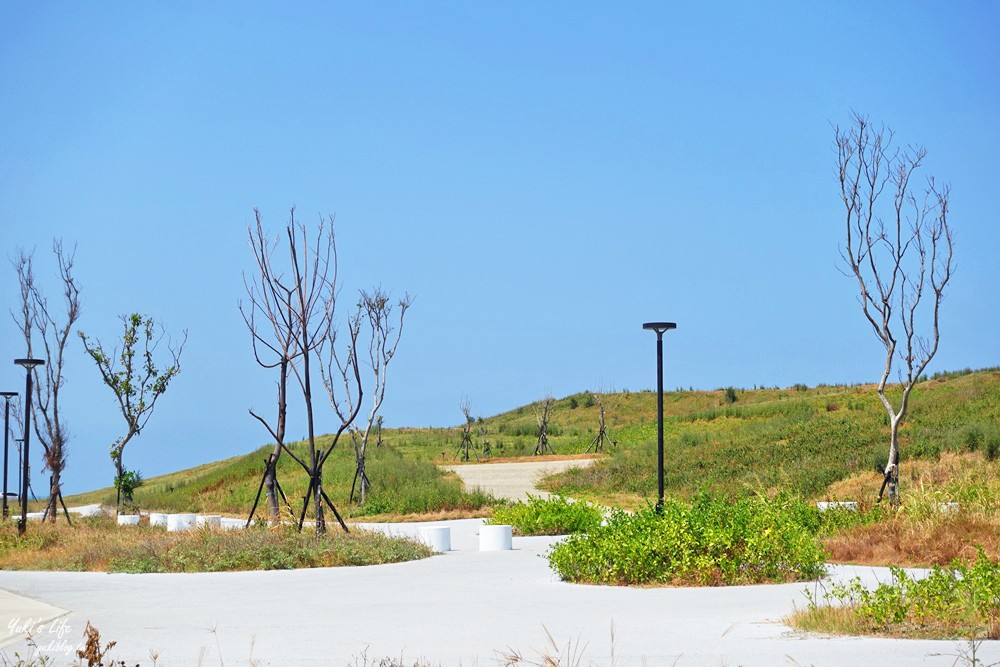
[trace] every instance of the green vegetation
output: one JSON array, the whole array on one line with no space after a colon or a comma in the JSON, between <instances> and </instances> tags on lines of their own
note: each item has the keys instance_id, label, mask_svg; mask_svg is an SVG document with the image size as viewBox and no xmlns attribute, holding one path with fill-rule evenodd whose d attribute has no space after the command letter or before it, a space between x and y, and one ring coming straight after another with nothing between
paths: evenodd
<instances>
[{"instance_id":1,"label":"green vegetation","mask_svg":"<svg viewBox=\"0 0 1000 667\"><path fill-rule=\"evenodd\" d=\"M336 449L325 469L324 481L327 492L343 515L357 517L435 513L452 513L469 516L483 515L496 500L478 491L465 492L457 476L445 474L429 461L407 459L390 446L369 449L366 466L373 485L367 503L359 506L350 504L348 497L356 465L353 453L347 449ZM248 513L258 489L266 458L273 447L267 445L250 454L147 480L134 494L135 504L148 511L218 513L244 516ZM299 513L308 482L305 472L286 455L279 462L276 475L295 511ZM113 488L71 497L68 501L75 504L92 503L114 504L115 494ZM305 451L301 443L292 447L301 456Z\"/></svg>"},{"instance_id":2,"label":"green vegetation","mask_svg":"<svg viewBox=\"0 0 1000 667\"><path fill-rule=\"evenodd\" d=\"M603 519L603 514L599 508L586 502L574 502L562 496L554 496L547 499L529 495L528 501L494 507L492 518L486 523L511 525L515 533L521 535L562 535L576 533L586 533L598 527Z\"/></svg>"},{"instance_id":3,"label":"green vegetation","mask_svg":"<svg viewBox=\"0 0 1000 667\"><path fill-rule=\"evenodd\" d=\"M957 562L948 567L935 566L926 577L916 577L897 567L891 567L892 580L878 585L874 590L867 589L858 577L844 584L835 584L818 598L807 590L808 605L806 609L793 615L790 620L794 626L804 630L845 634L880 634L901 637L1000 639L1000 567L981 551L973 564L967 565Z\"/></svg>"},{"instance_id":4,"label":"green vegetation","mask_svg":"<svg viewBox=\"0 0 1000 667\"><path fill-rule=\"evenodd\" d=\"M741 391L738 402L729 404L724 392L676 392L665 396L665 457L667 462L665 484L668 491L689 498L702 489L734 496L758 492L790 492L813 498L826 498L831 484L864 472L874 483L869 495L874 498L881 480L874 468L884 466L887 447L886 415L871 386L805 388L799 384L790 390ZM936 461L945 453L975 452L990 462L1000 457L1000 371L994 370L946 375L920 383L913 391L909 419L902 432L902 466L904 503L911 463L916 460ZM547 490L629 507L639 507L656 493L655 433L655 415L614 429L619 444L605 460L590 468L572 470L548 480ZM633 394L619 406L618 419L624 421L623 406L638 407ZM564 416L555 411L551 422L559 424Z\"/></svg>"},{"instance_id":5,"label":"green vegetation","mask_svg":"<svg viewBox=\"0 0 1000 667\"><path fill-rule=\"evenodd\" d=\"M571 582L623 585L725 585L791 581L816 578L823 572L824 554L815 536L823 523L816 509L798 500L750 498L727 502L700 495L691 502L672 500L665 503L661 515L650 507L631 515L619 510L613 511L606 524L592 529L589 533L573 535L549 549L549 563L560 577Z\"/></svg>"},{"instance_id":6,"label":"green vegetation","mask_svg":"<svg viewBox=\"0 0 1000 667\"><path fill-rule=\"evenodd\" d=\"M10 569L133 572L201 572L284 569L394 563L422 558L432 555L428 547L407 540L364 531L355 531L350 534L334 531L320 537L307 533L301 533L289 526L272 529L259 526L246 530L207 530L172 532L145 524L125 529L118 528L113 517L97 516L77 520L74 525L38 523L33 525L23 538L19 538L13 521L0 525L0 569Z\"/></svg>"}]
</instances>

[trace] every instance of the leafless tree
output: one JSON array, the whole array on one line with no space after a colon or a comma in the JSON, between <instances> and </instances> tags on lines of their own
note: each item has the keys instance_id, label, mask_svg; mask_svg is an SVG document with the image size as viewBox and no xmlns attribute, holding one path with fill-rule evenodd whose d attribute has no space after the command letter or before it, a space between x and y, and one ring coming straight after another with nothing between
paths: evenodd
<instances>
[{"instance_id":1,"label":"leafless tree","mask_svg":"<svg viewBox=\"0 0 1000 667\"><path fill-rule=\"evenodd\" d=\"M268 237L264 231L260 211L255 206L255 226L248 228L249 243L258 269L251 280L244 273L244 284L249 299L245 307L242 301L239 305L241 314L250 332L255 359L260 366L266 369L278 369L277 392L277 415L273 425L251 408L249 414L261 423L276 442L264 463L265 467L261 485L266 491L269 519L273 526L280 520L278 493L288 502L277 478L277 465L284 447L287 422L287 387L292 364L299 355L297 319L293 308L295 292L293 287L284 283L280 271L276 273L272 265L272 258L277 241ZM257 504L256 500L247 522L252 520Z\"/></svg>"},{"instance_id":2,"label":"leafless tree","mask_svg":"<svg viewBox=\"0 0 1000 667\"><path fill-rule=\"evenodd\" d=\"M65 319L58 321L46 298L36 283L33 265L33 253L21 251L14 264L21 289L21 311L13 317L22 331L27 349L27 357L33 357L37 350L34 346L36 339L40 342L46 362L43 367L32 369L35 395L31 405L34 431L43 448L45 467L50 473L49 498L45 513L47 520L54 523L60 505L62 505L66 518L71 521L61 495L61 475L66 467L69 432L61 417L60 406L60 392L66 380L63 375L66 345L73 327L80 315L79 290L73 277L75 247L69 254L65 251L61 240L54 240L52 250L56 258L65 306Z\"/></svg>"},{"instance_id":3,"label":"leafless tree","mask_svg":"<svg viewBox=\"0 0 1000 667\"><path fill-rule=\"evenodd\" d=\"M492 449L491 444L487 436L487 431L486 424L481 415L477 420L478 428L480 439L480 446L483 458L491 459L492 455Z\"/></svg>"},{"instance_id":4,"label":"leafless tree","mask_svg":"<svg viewBox=\"0 0 1000 667\"><path fill-rule=\"evenodd\" d=\"M311 502L314 512L316 534L326 533L325 507L330 507L344 531L348 528L323 488L323 466L341 436L357 414L349 414L335 433L332 443L327 448L317 446L312 389L312 358L323 345L334 345L337 333L333 325L336 300L337 260L332 215L327 222L321 219L313 237L304 225L296 223L294 206L284 233L288 254L286 272L277 270L273 263L273 253L279 244L268 241L263 231L260 213L255 209L258 230L250 229L250 236L260 275L256 287L251 289L250 317L243 313L251 332L258 363L266 367L279 367L278 423L273 427L255 412L250 413L264 425L275 439L278 455L282 451L304 469L309 479L298 522L301 530ZM287 387L289 369L295 378L303 396L307 426L306 454L300 457L284 443ZM356 324L352 319L346 367L353 365ZM266 335L257 326L257 312L268 320L271 331ZM270 350L277 360L267 361L261 357L258 345ZM269 461L277 462L273 451Z\"/></svg>"},{"instance_id":5,"label":"leafless tree","mask_svg":"<svg viewBox=\"0 0 1000 667\"><path fill-rule=\"evenodd\" d=\"M370 409L364 422L360 425L352 417L349 426L355 453L356 467L350 498L354 499L356 490L359 505L364 503L371 485L366 470L366 454L371 434L385 397L388 366L395 355L401 338L405 316L413 301L412 297L406 295L394 304L387 293L378 287L369 292L361 290L357 307L349 328L352 335L349 359L354 365L342 363L333 340L323 348L321 372L331 406L343 422L351 413L356 417L360 412L363 396L363 391L356 345L363 328L368 341L368 353L365 365L371 371L370 396Z\"/></svg>"},{"instance_id":6,"label":"leafless tree","mask_svg":"<svg viewBox=\"0 0 1000 667\"><path fill-rule=\"evenodd\" d=\"M468 399L463 399L460 403L460 408L463 414L464 419L462 437L459 447L460 461L469 461L471 457L470 453L475 453L472 443L471 431L474 420L471 415L471 406ZM478 461L478 452L476 456Z\"/></svg>"},{"instance_id":7,"label":"leafless tree","mask_svg":"<svg viewBox=\"0 0 1000 667\"><path fill-rule=\"evenodd\" d=\"M607 432L606 425L606 410L600 393L595 392L591 394L595 403L599 409L599 431L597 435L587 448L586 453L588 453L592 450L596 453L602 451L605 443L609 443L614 446L618 443L611 439Z\"/></svg>"},{"instance_id":8,"label":"leafless tree","mask_svg":"<svg viewBox=\"0 0 1000 667\"><path fill-rule=\"evenodd\" d=\"M536 411L536 418L539 430L535 449L532 455L543 455L547 452L554 455L555 453L548 440L548 433L549 411L554 399L550 396L546 396L541 403L541 412Z\"/></svg>"},{"instance_id":9,"label":"leafless tree","mask_svg":"<svg viewBox=\"0 0 1000 667\"><path fill-rule=\"evenodd\" d=\"M167 344L171 363L161 371L152 358L167 332L161 326L159 332L154 318L134 313L121 318L124 328L121 349L115 348L109 356L100 341L89 339L83 331L78 332L86 352L97 365L104 382L114 393L126 425L126 433L112 444L110 453L115 469L115 481L118 509L133 502L132 492L141 484L141 477L137 471L126 471L123 462L123 453L127 444L142 431L152 414L159 398L165 393L171 381L180 371L180 357L187 339L187 331L183 331L183 338L177 347Z\"/></svg>"},{"instance_id":10,"label":"leafless tree","mask_svg":"<svg viewBox=\"0 0 1000 667\"><path fill-rule=\"evenodd\" d=\"M939 187L931 177L921 187L912 182L927 153L920 146L893 147L894 132L884 126L873 127L865 116L855 113L848 129L835 128L840 190L845 209L846 240L840 254L848 268L844 273L857 281L863 315L887 353L877 392L890 420L890 448L879 498L888 490L888 498L894 506L899 503L899 431L907 413L912 389L938 350L940 306L953 271L953 235L949 222L950 186ZM895 363L902 396L895 405L885 391Z\"/></svg>"}]
</instances>

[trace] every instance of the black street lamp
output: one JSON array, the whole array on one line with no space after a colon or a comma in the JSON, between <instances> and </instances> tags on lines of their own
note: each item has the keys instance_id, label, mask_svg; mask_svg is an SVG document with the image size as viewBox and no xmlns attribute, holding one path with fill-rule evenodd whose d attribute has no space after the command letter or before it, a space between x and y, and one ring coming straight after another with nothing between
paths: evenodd
<instances>
[{"instance_id":1,"label":"black street lamp","mask_svg":"<svg viewBox=\"0 0 1000 667\"><path fill-rule=\"evenodd\" d=\"M23 461L21 487L21 517L18 529L19 536L24 534L27 522L27 499L29 488L29 470L30 430L32 383L32 372L35 367L45 364L44 360L30 358L14 359L14 363L25 368L26 372L26 384L24 406Z\"/></svg>"},{"instance_id":2,"label":"black street lamp","mask_svg":"<svg viewBox=\"0 0 1000 667\"><path fill-rule=\"evenodd\" d=\"M657 416L658 420L657 437L658 492L658 498L656 506L657 513L661 513L664 501L664 446L663 423L663 359L662 336L665 331L677 328L674 322L648 322L643 324L643 329L655 331L657 338Z\"/></svg>"},{"instance_id":3,"label":"black street lamp","mask_svg":"<svg viewBox=\"0 0 1000 667\"><path fill-rule=\"evenodd\" d=\"M3 469L3 488L2 511L2 518L6 519L8 516L8 459L9 435L9 407L10 399L19 395L15 392L9 392L5 391L0 394L5 400L4 436Z\"/></svg>"}]
</instances>

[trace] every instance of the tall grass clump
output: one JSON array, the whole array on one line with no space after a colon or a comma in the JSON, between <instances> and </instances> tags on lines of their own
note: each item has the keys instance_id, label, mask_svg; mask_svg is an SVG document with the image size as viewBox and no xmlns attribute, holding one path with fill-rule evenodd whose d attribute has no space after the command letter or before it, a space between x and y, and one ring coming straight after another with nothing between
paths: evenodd
<instances>
[{"instance_id":1,"label":"tall grass clump","mask_svg":"<svg viewBox=\"0 0 1000 667\"><path fill-rule=\"evenodd\" d=\"M807 608L791 616L792 625L804 630L857 635L874 634L904 637L1000 639L1000 565L991 561L981 550L976 560L968 565L955 561L948 567L935 566L925 577L911 575L897 567L890 567L891 580L869 590L858 578L831 586L819 596L806 590Z\"/></svg>"},{"instance_id":2,"label":"tall grass clump","mask_svg":"<svg viewBox=\"0 0 1000 667\"><path fill-rule=\"evenodd\" d=\"M816 537L819 524L815 510L799 500L789 498L773 500L759 497L728 501L700 494L690 502L671 500L665 503L661 514L651 507L633 514L613 510L607 522L592 529L589 533L573 535L550 549L548 556L551 567L562 579L573 582L619 585L728 585L791 581L816 578L824 572L824 553Z\"/></svg>"},{"instance_id":3,"label":"tall grass clump","mask_svg":"<svg viewBox=\"0 0 1000 667\"><path fill-rule=\"evenodd\" d=\"M559 535L589 532L599 526L603 518L600 508L585 502L575 502L559 495L545 498L528 495L528 501L495 507L492 518L486 523L495 524L508 524L512 526L515 533L521 535Z\"/></svg>"}]
</instances>

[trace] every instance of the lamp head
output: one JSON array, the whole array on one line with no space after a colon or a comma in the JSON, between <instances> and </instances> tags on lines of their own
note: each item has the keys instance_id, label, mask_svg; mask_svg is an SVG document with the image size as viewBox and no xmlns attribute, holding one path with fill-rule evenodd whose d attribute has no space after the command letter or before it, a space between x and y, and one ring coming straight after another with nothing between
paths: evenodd
<instances>
[{"instance_id":1,"label":"lamp head","mask_svg":"<svg viewBox=\"0 0 1000 667\"><path fill-rule=\"evenodd\" d=\"M22 358L20 359L15 359L14 363L18 365L23 366L26 370L30 370L35 367L40 365L44 365L45 361L40 359L28 358Z\"/></svg>"},{"instance_id":2,"label":"lamp head","mask_svg":"<svg viewBox=\"0 0 1000 667\"><path fill-rule=\"evenodd\" d=\"M677 325L673 322L648 322L643 324L643 329L656 331L659 335L668 330L676 329Z\"/></svg>"},{"instance_id":3,"label":"lamp head","mask_svg":"<svg viewBox=\"0 0 1000 667\"><path fill-rule=\"evenodd\" d=\"M2 397L9 400L11 398L18 396L18 392L3 391L5 392L0 392L0 397Z\"/></svg>"}]
</instances>

